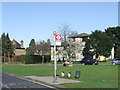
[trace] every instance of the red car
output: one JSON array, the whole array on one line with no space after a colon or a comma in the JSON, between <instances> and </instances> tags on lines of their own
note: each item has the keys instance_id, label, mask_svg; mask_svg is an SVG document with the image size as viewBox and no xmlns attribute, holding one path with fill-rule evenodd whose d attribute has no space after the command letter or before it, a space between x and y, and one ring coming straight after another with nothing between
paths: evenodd
<instances>
[{"instance_id":1,"label":"red car","mask_svg":"<svg viewBox=\"0 0 120 90\"><path fill-rule=\"evenodd\" d=\"M70 63L67 61L63 63L63 66L68 66Z\"/></svg>"}]
</instances>

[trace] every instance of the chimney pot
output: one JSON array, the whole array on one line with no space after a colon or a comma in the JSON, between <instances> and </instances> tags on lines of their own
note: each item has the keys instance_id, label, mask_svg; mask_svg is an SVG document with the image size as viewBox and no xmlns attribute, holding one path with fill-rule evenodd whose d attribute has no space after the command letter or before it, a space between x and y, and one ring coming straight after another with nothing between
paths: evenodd
<instances>
[{"instance_id":1,"label":"chimney pot","mask_svg":"<svg viewBox=\"0 0 120 90\"><path fill-rule=\"evenodd\" d=\"M25 48L23 46L24 42L25 41L21 40L21 48Z\"/></svg>"}]
</instances>

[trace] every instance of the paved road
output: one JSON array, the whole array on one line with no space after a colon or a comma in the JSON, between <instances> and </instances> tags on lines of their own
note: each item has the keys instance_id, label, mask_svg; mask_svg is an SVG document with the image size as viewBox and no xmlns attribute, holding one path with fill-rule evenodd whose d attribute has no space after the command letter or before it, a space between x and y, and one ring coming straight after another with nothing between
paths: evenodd
<instances>
[{"instance_id":1,"label":"paved road","mask_svg":"<svg viewBox=\"0 0 120 90\"><path fill-rule=\"evenodd\" d=\"M40 82L33 81L28 79L26 79L19 77L13 76L3 73L2 76L2 86L3 90L6 89L10 89L14 88L12 89L17 88L26 88L30 90L33 89L37 89L35 88L40 89L41 89L45 88L54 90L55 88L52 86L47 85Z\"/></svg>"},{"instance_id":2,"label":"paved road","mask_svg":"<svg viewBox=\"0 0 120 90\"><path fill-rule=\"evenodd\" d=\"M23 65L28 66L26 65L31 66L35 66L40 65L43 66L41 65L45 66L43 65L49 66L53 66L55 64L2 64L5 65ZM99 63L98 65L111 65L111 63L101 63L103 64ZM72 64L75 65L84 65L80 63L78 64ZM56 64L59 65L63 65L61 64Z\"/></svg>"}]
</instances>

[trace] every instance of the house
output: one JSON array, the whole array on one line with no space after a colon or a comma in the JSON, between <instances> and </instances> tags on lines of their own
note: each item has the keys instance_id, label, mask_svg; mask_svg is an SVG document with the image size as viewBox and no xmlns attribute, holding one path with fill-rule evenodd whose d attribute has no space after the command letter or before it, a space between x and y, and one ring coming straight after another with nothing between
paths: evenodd
<instances>
[{"instance_id":1,"label":"house","mask_svg":"<svg viewBox=\"0 0 120 90\"><path fill-rule=\"evenodd\" d=\"M82 34L73 35L68 37L70 41L71 46L73 46L74 50L74 55L73 53L72 58L74 56L73 60L76 61L80 61L84 58L83 54L83 50L85 46L85 42L86 44L85 39L88 38L89 38L89 34L85 33L80 33Z\"/></svg>"},{"instance_id":2,"label":"house","mask_svg":"<svg viewBox=\"0 0 120 90\"><path fill-rule=\"evenodd\" d=\"M14 38L12 41L14 52L14 54L15 56L26 55L26 49L24 47L24 41L22 39L19 44Z\"/></svg>"},{"instance_id":3,"label":"house","mask_svg":"<svg viewBox=\"0 0 120 90\"><path fill-rule=\"evenodd\" d=\"M67 37L69 38L68 49L69 47L71 51L72 61L80 61L84 58L83 54L83 50L86 42L85 41L86 38L89 38L89 34L85 33L81 33L81 34L74 35ZM68 56L66 51L65 50L63 43L62 45L56 46L56 56L57 60L62 60L60 61L64 60L68 60ZM98 58L96 58L96 55L93 56L94 59L97 59L100 61L103 61L109 59L113 59L114 57L114 52L115 54L114 50L114 46L111 51L111 53L110 57L107 58L103 56L98 56ZM52 44L51 49L51 61L55 60L54 59L54 47Z\"/></svg>"},{"instance_id":4,"label":"house","mask_svg":"<svg viewBox=\"0 0 120 90\"><path fill-rule=\"evenodd\" d=\"M75 35L73 35L68 37L69 39L68 47L66 47L70 50L68 51L71 51L70 56L72 56L72 61L80 61L84 58L83 54L83 50L85 45L85 39L89 37L89 34L83 33ZM57 60L67 60L69 56L66 50L65 49L65 48L63 44L60 46L56 46L56 56ZM51 49L51 61L55 60L54 59L54 53L53 55L54 50L54 46L52 44Z\"/></svg>"}]
</instances>

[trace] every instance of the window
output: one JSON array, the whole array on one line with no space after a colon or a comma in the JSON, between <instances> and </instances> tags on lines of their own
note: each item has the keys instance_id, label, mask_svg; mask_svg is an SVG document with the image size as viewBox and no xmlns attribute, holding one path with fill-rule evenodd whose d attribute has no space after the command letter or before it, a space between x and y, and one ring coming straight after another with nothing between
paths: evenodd
<instances>
[{"instance_id":1,"label":"window","mask_svg":"<svg viewBox=\"0 0 120 90\"><path fill-rule=\"evenodd\" d=\"M65 58L67 58L67 55L65 54L62 56Z\"/></svg>"},{"instance_id":2,"label":"window","mask_svg":"<svg viewBox=\"0 0 120 90\"><path fill-rule=\"evenodd\" d=\"M82 42L85 42L86 38L82 38Z\"/></svg>"},{"instance_id":3,"label":"window","mask_svg":"<svg viewBox=\"0 0 120 90\"><path fill-rule=\"evenodd\" d=\"M76 55L74 54L72 54L72 58L76 58Z\"/></svg>"},{"instance_id":4,"label":"window","mask_svg":"<svg viewBox=\"0 0 120 90\"><path fill-rule=\"evenodd\" d=\"M73 42L75 42L75 38L73 38Z\"/></svg>"}]
</instances>

